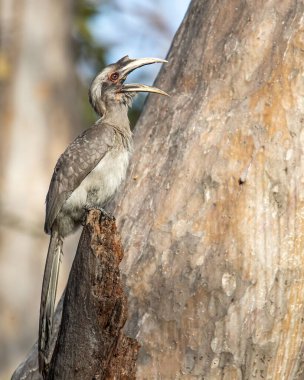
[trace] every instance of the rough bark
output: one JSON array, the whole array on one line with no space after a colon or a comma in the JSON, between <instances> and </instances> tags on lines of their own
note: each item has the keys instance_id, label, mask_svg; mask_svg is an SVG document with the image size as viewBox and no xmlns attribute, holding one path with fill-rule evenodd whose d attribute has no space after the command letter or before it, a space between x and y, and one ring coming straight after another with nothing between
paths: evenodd
<instances>
[{"instance_id":1,"label":"rough bark","mask_svg":"<svg viewBox=\"0 0 304 380\"><path fill-rule=\"evenodd\" d=\"M120 278L119 265L123 257L123 253L119 236L116 229L115 221L101 218L101 212L93 209L88 215L86 224L82 233L69 278L64 298L62 312L62 318L47 380L60 379L86 380L97 379L135 379L136 363L139 346L136 340L128 337L122 332L128 314L127 301ZM26 362L19 366L11 380L41 380L37 367L37 345L35 345ZM57 312L54 336L56 340L61 311Z\"/></svg>"},{"instance_id":2,"label":"rough bark","mask_svg":"<svg viewBox=\"0 0 304 380\"><path fill-rule=\"evenodd\" d=\"M61 325L50 368L48 379L72 379L76 380L95 379L135 379L135 363L137 356L138 346L137 341L127 337L121 332L127 318L127 303L120 279L119 264L123 257L123 253L115 222L107 219L100 221L101 211L92 210L89 215L81 237L69 278L64 301Z\"/></svg>"},{"instance_id":3,"label":"rough bark","mask_svg":"<svg viewBox=\"0 0 304 380\"><path fill-rule=\"evenodd\" d=\"M137 379L303 379L304 287L304 261L302 257L304 245L303 136L304 105L303 99L304 43L304 2L295 0L243 1L194 0L173 42L168 58L169 62L162 70L155 84L172 95L167 99L151 95L135 131L135 147L128 179L117 201L116 213L126 255L123 265L129 296L130 315L126 327L127 333L137 337L142 345L138 361Z\"/></svg>"}]
</instances>

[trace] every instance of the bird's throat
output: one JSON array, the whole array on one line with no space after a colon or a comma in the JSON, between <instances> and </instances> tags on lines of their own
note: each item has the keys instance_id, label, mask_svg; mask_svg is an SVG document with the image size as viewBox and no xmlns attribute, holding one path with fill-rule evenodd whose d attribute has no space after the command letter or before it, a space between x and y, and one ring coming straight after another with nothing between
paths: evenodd
<instances>
[{"instance_id":1,"label":"bird's throat","mask_svg":"<svg viewBox=\"0 0 304 380\"><path fill-rule=\"evenodd\" d=\"M108 107L106 112L105 113L102 118L103 121L108 123L112 125L117 125L121 129L123 129L127 131L130 130L130 124L128 116L128 107L127 105L122 103L117 103L119 104L113 104L109 107Z\"/></svg>"}]
</instances>

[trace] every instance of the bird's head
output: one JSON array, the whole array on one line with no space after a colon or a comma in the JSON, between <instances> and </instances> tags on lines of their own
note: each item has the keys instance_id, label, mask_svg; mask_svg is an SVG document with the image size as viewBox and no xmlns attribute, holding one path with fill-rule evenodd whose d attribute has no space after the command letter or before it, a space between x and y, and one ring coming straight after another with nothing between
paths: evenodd
<instances>
[{"instance_id":1,"label":"bird's head","mask_svg":"<svg viewBox=\"0 0 304 380\"><path fill-rule=\"evenodd\" d=\"M168 61L156 58L152 58L130 59L127 55L115 63L108 66L101 71L92 82L89 92L89 100L96 113L102 116L106 112L107 108L111 107L116 104L124 104L129 106L136 92L148 92L157 93L163 95L167 95L165 92L155 87L139 84L126 84L124 83L129 73L142 66L157 63L163 63Z\"/></svg>"}]
</instances>

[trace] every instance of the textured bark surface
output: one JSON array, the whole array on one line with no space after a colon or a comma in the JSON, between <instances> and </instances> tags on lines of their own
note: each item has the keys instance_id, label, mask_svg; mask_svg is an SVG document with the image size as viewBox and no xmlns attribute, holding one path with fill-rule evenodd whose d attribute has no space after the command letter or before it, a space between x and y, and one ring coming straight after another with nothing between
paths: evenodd
<instances>
[{"instance_id":1,"label":"textured bark surface","mask_svg":"<svg viewBox=\"0 0 304 380\"><path fill-rule=\"evenodd\" d=\"M304 288L303 232L304 224L304 163L303 158L304 126L304 35L303 2L294 0L246 1L193 0L187 15L174 40L168 58L169 62L160 73L156 85L171 94L171 99L151 95L135 132L135 147L128 181L118 197L116 210L126 256L123 262L126 283L130 292L129 301L130 315L126 327L128 333L138 338L142 346L138 361L137 379L303 379Z\"/></svg>"},{"instance_id":2,"label":"textured bark surface","mask_svg":"<svg viewBox=\"0 0 304 380\"><path fill-rule=\"evenodd\" d=\"M100 220L101 212L93 209L89 215L81 237L69 278L63 305L62 320L49 372L48 379L71 379L78 380L135 378L135 364L139 347L136 340L126 337L121 331L127 319L127 303L120 280L119 264L123 256L120 240L114 221Z\"/></svg>"},{"instance_id":3,"label":"textured bark surface","mask_svg":"<svg viewBox=\"0 0 304 380\"><path fill-rule=\"evenodd\" d=\"M63 303L62 320L59 328L60 312L56 311L55 338L59 327L58 335L47 379L86 380L99 379L135 379L136 363L139 346L136 340L128 337L122 332L128 314L127 301L121 284L119 268L123 255L120 239L116 229L115 221L100 218L102 213L97 210L91 210L81 236L69 278ZM41 380L38 370L37 355L37 345L35 345L27 360L20 365L13 376L12 380Z\"/></svg>"}]
</instances>

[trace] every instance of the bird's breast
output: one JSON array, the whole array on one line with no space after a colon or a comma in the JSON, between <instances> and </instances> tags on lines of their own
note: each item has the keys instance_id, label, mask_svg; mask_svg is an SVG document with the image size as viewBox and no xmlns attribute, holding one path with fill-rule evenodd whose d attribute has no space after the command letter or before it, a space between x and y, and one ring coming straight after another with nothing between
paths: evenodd
<instances>
[{"instance_id":1,"label":"bird's breast","mask_svg":"<svg viewBox=\"0 0 304 380\"><path fill-rule=\"evenodd\" d=\"M129 151L125 150L121 152L112 151L107 154L98 164L94 169L85 179L83 184L86 189L88 196L88 203L94 203L96 199L96 205L101 206L108 198L112 196L122 181L125 177L129 161Z\"/></svg>"},{"instance_id":2,"label":"bird's breast","mask_svg":"<svg viewBox=\"0 0 304 380\"><path fill-rule=\"evenodd\" d=\"M112 150L106 154L92 171L87 176L77 188L73 192L67 201L65 207L68 208L83 208L84 206L97 207L102 207L105 202L112 196L122 181L125 177L129 161L129 151L125 150L121 151Z\"/></svg>"}]
</instances>

